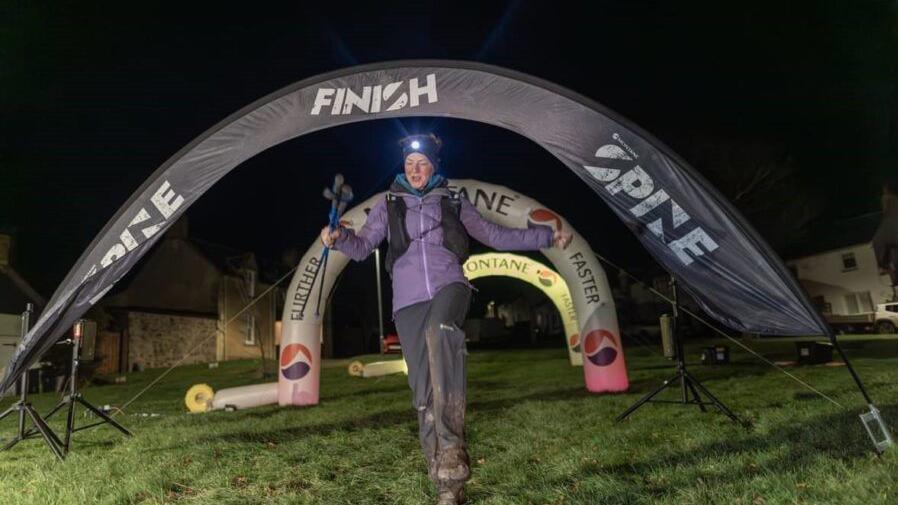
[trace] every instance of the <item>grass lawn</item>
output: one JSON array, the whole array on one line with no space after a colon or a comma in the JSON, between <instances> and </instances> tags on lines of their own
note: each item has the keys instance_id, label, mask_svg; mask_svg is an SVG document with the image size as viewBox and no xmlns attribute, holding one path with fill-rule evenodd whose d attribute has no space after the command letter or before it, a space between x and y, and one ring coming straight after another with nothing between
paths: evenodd
<instances>
[{"instance_id":1,"label":"grass lawn","mask_svg":"<svg viewBox=\"0 0 898 505\"><path fill-rule=\"evenodd\" d=\"M733 365L691 368L707 387L754 426L743 430L718 413L701 414L695 406L648 404L622 424L614 424L614 417L673 371L671 364L652 349L632 345L627 352L632 391L618 395L591 395L584 389L581 369L570 367L562 348L470 352L468 434L474 476L467 487L471 504L802 503L898 503L898 447L877 458L857 417L864 405L844 367L797 367L790 370L845 405L844 410L812 394L776 370L733 348ZM323 371L321 405L307 409L267 407L236 412L186 414L182 399L189 385L205 381L216 389L259 382L256 362L224 362L217 370L198 365L179 368L119 417L136 435L127 441L111 428L100 427L75 434L73 451L64 463L57 463L40 440L29 440L0 455L0 504L98 504L208 503L425 504L435 502L416 439L416 421L404 375L363 380L346 374L345 361L333 362ZM898 372L898 341L851 339L845 346L887 420L898 423L898 392L893 384ZM129 374L126 385L91 386L83 392L93 403L119 405L159 374L160 370ZM754 342L752 346L774 360L795 358L794 343ZM55 402L55 394L34 395L34 404L44 413ZM6 419L0 427L4 439L12 434L14 422ZM698 351L689 347L694 362Z\"/></svg>"}]
</instances>

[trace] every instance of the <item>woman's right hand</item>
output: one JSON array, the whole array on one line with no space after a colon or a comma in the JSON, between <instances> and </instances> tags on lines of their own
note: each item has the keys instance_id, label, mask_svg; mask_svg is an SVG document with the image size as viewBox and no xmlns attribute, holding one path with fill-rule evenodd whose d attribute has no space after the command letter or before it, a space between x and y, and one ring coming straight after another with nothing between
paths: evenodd
<instances>
[{"instance_id":1,"label":"woman's right hand","mask_svg":"<svg viewBox=\"0 0 898 505\"><path fill-rule=\"evenodd\" d=\"M329 226L325 226L321 231L320 236L321 241L326 247L331 248L336 240L341 236L341 228L337 228L331 231Z\"/></svg>"}]
</instances>

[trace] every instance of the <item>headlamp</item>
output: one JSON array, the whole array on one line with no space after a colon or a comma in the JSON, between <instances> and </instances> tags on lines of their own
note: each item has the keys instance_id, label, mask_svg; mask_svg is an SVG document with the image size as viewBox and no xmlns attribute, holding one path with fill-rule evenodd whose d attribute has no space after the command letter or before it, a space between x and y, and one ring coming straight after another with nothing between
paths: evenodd
<instances>
[{"instance_id":1,"label":"headlamp","mask_svg":"<svg viewBox=\"0 0 898 505\"><path fill-rule=\"evenodd\" d=\"M425 155L434 166L438 170L439 160L439 153L442 143L440 139L432 134L416 134L405 137L399 141L402 151L403 161L409 154L418 153Z\"/></svg>"}]
</instances>

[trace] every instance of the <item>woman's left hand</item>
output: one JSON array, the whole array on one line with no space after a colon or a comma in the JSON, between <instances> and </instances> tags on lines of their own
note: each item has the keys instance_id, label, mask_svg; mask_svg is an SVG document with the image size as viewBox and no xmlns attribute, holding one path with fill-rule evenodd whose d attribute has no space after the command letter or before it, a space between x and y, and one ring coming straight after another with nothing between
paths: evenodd
<instances>
[{"instance_id":1,"label":"woman's left hand","mask_svg":"<svg viewBox=\"0 0 898 505\"><path fill-rule=\"evenodd\" d=\"M572 240L572 234L567 232L556 230L553 236L553 245L560 249L566 249L570 244Z\"/></svg>"}]
</instances>

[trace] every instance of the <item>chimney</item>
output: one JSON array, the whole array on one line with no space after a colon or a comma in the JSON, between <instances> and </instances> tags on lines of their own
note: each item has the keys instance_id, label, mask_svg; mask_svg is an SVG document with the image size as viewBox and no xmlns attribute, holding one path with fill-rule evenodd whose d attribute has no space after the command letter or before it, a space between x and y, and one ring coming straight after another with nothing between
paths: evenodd
<instances>
[{"instance_id":1,"label":"chimney","mask_svg":"<svg viewBox=\"0 0 898 505\"><path fill-rule=\"evenodd\" d=\"M0 234L0 267L4 266L8 266L10 264L10 260L12 244L12 236L5 234Z\"/></svg>"}]
</instances>

